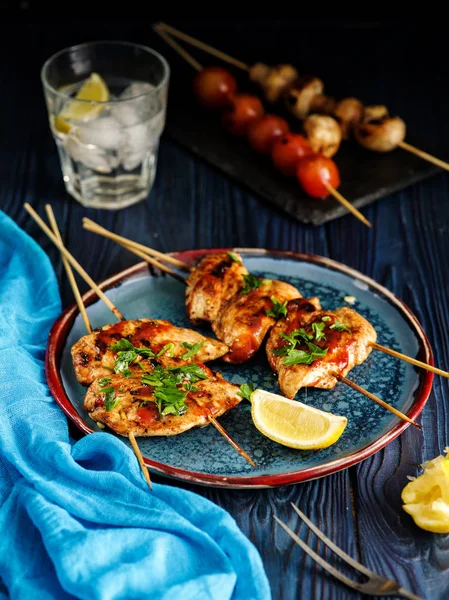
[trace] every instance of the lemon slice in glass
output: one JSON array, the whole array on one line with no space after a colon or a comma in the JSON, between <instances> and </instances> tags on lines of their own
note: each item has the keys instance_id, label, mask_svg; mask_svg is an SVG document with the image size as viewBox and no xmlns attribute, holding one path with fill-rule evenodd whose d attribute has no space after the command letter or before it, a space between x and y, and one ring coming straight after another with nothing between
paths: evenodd
<instances>
[{"instance_id":1,"label":"lemon slice in glass","mask_svg":"<svg viewBox=\"0 0 449 600\"><path fill-rule=\"evenodd\" d=\"M441 455L423 464L424 472L415 479L406 485L402 492L401 497L404 503L403 509L412 516L415 522L420 528L437 533L449 533L449 448L445 448L445 455Z\"/></svg>"},{"instance_id":2,"label":"lemon slice in glass","mask_svg":"<svg viewBox=\"0 0 449 600\"><path fill-rule=\"evenodd\" d=\"M73 100L69 100L61 112L55 117L54 122L55 128L62 133L68 133L72 127L72 123L82 122L90 120L98 116L105 106L94 104L89 104L89 102L107 102L111 96L107 85L101 76L96 73L92 73L86 81L84 82ZM75 100L83 100L79 103Z\"/></svg>"},{"instance_id":3,"label":"lemon slice in glass","mask_svg":"<svg viewBox=\"0 0 449 600\"><path fill-rule=\"evenodd\" d=\"M326 448L336 442L342 434L347 424L347 418L319 410L306 405L257 388L251 395L252 413L253 422L258 430L265 436L278 443L291 448L307 450Z\"/></svg>"}]
</instances>

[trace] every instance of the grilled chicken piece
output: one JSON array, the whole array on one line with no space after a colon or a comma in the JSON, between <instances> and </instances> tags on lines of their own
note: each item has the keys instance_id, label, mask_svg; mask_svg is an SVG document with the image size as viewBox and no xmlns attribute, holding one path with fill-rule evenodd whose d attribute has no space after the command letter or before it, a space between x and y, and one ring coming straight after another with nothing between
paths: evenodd
<instances>
[{"instance_id":1,"label":"grilled chicken piece","mask_svg":"<svg viewBox=\"0 0 449 600\"><path fill-rule=\"evenodd\" d=\"M242 291L236 294L224 305L217 318L212 324L212 328L217 337L230 347L230 352L223 357L224 361L232 363L242 363L248 360L255 354L261 345L269 329L276 323L276 319L266 314L267 310L273 309L272 297L282 304L286 301L296 298L301 298L299 291L293 286L282 281L253 278L261 283L260 287L253 289L246 294Z\"/></svg>"},{"instance_id":2,"label":"grilled chicken piece","mask_svg":"<svg viewBox=\"0 0 449 600\"><path fill-rule=\"evenodd\" d=\"M212 322L216 319L221 306L231 298L240 288L243 282L243 276L249 273L243 265L240 254L223 252L208 255L202 259L187 279L186 304L187 313L192 323L197 324L204 322Z\"/></svg>"},{"instance_id":3,"label":"grilled chicken piece","mask_svg":"<svg viewBox=\"0 0 449 600\"><path fill-rule=\"evenodd\" d=\"M228 350L226 345L216 340L204 336L190 329L176 327L166 320L154 320L147 318L143 319L123 321L116 324L109 324L83 337L73 345L71 351L73 363L77 379L82 385L89 385L97 378L109 376L116 360L118 354L108 347L124 338L131 342L135 347L144 347L150 349L156 354L162 350L167 344L173 344L172 348L161 355L157 360L162 364L171 364L173 357L179 357L188 352L188 348L182 345L186 343L191 345L203 342L202 346L196 354L184 361L188 363L202 363L217 359L225 354ZM140 360L147 364L149 359L138 357L131 365L131 370Z\"/></svg>"},{"instance_id":4,"label":"grilled chicken piece","mask_svg":"<svg viewBox=\"0 0 449 600\"><path fill-rule=\"evenodd\" d=\"M208 416L218 417L242 402L242 397L238 395L239 387L228 382L219 374L202 365L198 365L204 372L208 378L194 383L194 391L188 391L185 401L187 409L182 415L168 414L163 417L159 414L153 393L155 388L142 384L143 371L135 373L130 379L118 374L109 375L109 381L100 383L101 379L94 381L86 393L84 405L93 420L104 424L120 435L128 436L131 431L137 436L167 436L176 435L195 427L202 427L209 423ZM101 392L105 387L114 388L116 405L108 411L105 406L106 392ZM187 379L179 385L180 389L188 381Z\"/></svg>"},{"instance_id":5,"label":"grilled chicken piece","mask_svg":"<svg viewBox=\"0 0 449 600\"><path fill-rule=\"evenodd\" d=\"M271 367L278 375L278 380L282 393L289 398L294 398L298 390L304 387L315 387L323 389L332 389L337 383L337 379L331 375L332 370L344 376L355 366L360 364L367 358L371 351L370 342L375 342L377 337L374 329L369 322L351 308L345 307L339 308L334 311L322 311L318 299L312 298L308 300L292 301L287 304L288 316L280 320L272 330L266 345L267 356ZM289 366L284 364L285 356L278 356L272 352L290 344L280 334L290 334L295 330L304 328L307 333L316 336L312 327L313 323L326 323L323 332L326 336L325 340L312 339L311 342L323 349L328 348L326 356L317 359L311 364L296 364ZM337 320L345 325L351 332L341 331L330 328ZM311 351L305 343L299 342L295 349ZM324 316L326 321L321 321Z\"/></svg>"}]
</instances>

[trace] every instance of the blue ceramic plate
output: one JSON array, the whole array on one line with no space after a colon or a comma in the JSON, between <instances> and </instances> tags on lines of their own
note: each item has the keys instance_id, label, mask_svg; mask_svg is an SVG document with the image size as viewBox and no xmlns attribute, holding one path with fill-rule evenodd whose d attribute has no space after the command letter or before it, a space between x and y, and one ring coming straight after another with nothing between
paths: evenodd
<instances>
[{"instance_id":1,"label":"blue ceramic plate","mask_svg":"<svg viewBox=\"0 0 449 600\"><path fill-rule=\"evenodd\" d=\"M300 390L295 399L313 406L348 418L348 425L338 442L326 449L318 451L297 451L276 444L259 433L252 423L249 403L245 401L221 418L220 422L256 462L258 468L254 469L210 426L192 430L177 436L161 438L139 438L139 445L151 471L192 482L225 487L263 487L294 483L320 477L351 466L378 451L401 433L409 425L340 382L332 391L309 389ZM310 255L247 249L233 249L242 253L246 267L256 275L284 280L296 286L305 297L318 296L326 309L333 309L346 304L345 297L353 296L357 300L352 306L371 322L377 331L379 343L429 363L433 364L432 352L423 330L410 310L389 291L363 275L329 259ZM140 263L101 284L113 302L128 319L147 317L169 320L176 325L190 327L184 305L184 285L169 277L152 274L145 263ZM415 420L423 408L431 389L433 375L380 352L374 350L365 362L350 373L350 378ZM47 349L47 379L53 395L66 413L84 433L100 431L83 408L85 389L77 382L71 361L70 346L86 332L77 308L73 306L65 311L52 328ZM236 384L252 381L255 386L270 391L279 392L276 381L262 350L245 365L230 365L217 361L212 367L220 370L227 379ZM116 320L106 307L91 291L84 297L92 327L98 327ZM199 250L176 254L180 259L193 264L206 253L218 250ZM214 336L209 328L200 328L203 333Z\"/></svg>"}]
</instances>

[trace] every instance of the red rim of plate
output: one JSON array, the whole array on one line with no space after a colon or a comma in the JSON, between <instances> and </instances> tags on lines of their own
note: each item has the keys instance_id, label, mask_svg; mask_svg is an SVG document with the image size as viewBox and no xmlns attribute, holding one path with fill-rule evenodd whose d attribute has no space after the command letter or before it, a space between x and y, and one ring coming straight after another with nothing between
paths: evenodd
<instances>
[{"instance_id":1,"label":"red rim of plate","mask_svg":"<svg viewBox=\"0 0 449 600\"><path fill-rule=\"evenodd\" d=\"M361 449L349 455L321 465L294 472L255 476L223 476L190 471L171 466L144 458L146 464L153 472L192 483L228 488L264 488L303 482L329 475L350 467L364 460L386 446L403 432L410 424L401 420L380 438ZM393 304L409 323L420 341L419 359L434 366L433 354L429 341L419 322L407 305L394 294L370 278L353 269L328 258L316 255L286 251L245 248L221 248L180 251L171 255L192 265L206 254L233 251L251 255L270 256L317 264L343 273L368 284ZM46 352L45 369L47 381L52 395L64 412L83 433L88 434L94 432L78 413L65 392L59 368L63 349L68 335L79 310L75 303L66 309L57 319L50 332ZM432 387L433 373L423 369L419 374L420 384L415 393L416 399L406 415L414 421L424 408ZM100 287L105 290L118 286L132 276L149 270L147 263L141 262L101 282ZM82 296L86 306L96 302L99 298L91 289Z\"/></svg>"}]
</instances>

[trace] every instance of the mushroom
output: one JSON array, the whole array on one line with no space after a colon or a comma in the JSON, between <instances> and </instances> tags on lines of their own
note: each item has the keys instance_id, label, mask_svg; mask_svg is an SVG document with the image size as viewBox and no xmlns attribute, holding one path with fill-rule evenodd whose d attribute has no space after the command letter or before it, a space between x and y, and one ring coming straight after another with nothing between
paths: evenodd
<instances>
[{"instance_id":1,"label":"mushroom","mask_svg":"<svg viewBox=\"0 0 449 600\"><path fill-rule=\"evenodd\" d=\"M337 104L333 113L335 117L340 124L342 132L342 138L347 139L349 138L351 130L362 120L364 112L363 104L357 98L350 97L342 100Z\"/></svg>"},{"instance_id":2,"label":"mushroom","mask_svg":"<svg viewBox=\"0 0 449 600\"><path fill-rule=\"evenodd\" d=\"M392 150L398 146L398 144L404 140L406 133L406 128L405 123L400 117L390 117L386 108L382 106L365 107L363 119L354 129L354 133L357 140L362 146L370 150L380 152L387 152Z\"/></svg>"},{"instance_id":3,"label":"mushroom","mask_svg":"<svg viewBox=\"0 0 449 600\"><path fill-rule=\"evenodd\" d=\"M322 154L327 157L332 157L338 151L341 141L341 129L337 121L329 116L312 114L304 121L304 129L307 135L308 140L312 148L313 152Z\"/></svg>"},{"instance_id":4,"label":"mushroom","mask_svg":"<svg viewBox=\"0 0 449 600\"><path fill-rule=\"evenodd\" d=\"M249 75L250 79L259 85L262 89L266 100L271 103L277 102L284 92L294 80L298 78L298 74L296 70L293 66L285 64L278 65L274 67L270 67L262 63L257 63L250 68Z\"/></svg>"},{"instance_id":5,"label":"mushroom","mask_svg":"<svg viewBox=\"0 0 449 600\"><path fill-rule=\"evenodd\" d=\"M382 119L389 116L388 109L383 105L371 105L364 108L363 114L362 121L365 122Z\"/></svg>"},{"instance_id":6,"label":"mushroom","mask_svg":"<svg viewBox=\"0 0 449 600\"><path fill-rule=\"evenodd\" d=\"M314 113L327 114L331 115L334 113L336 102L334 98L321 94L319 94L313 98L310 107L310 112Z\"/></svg>"},{"instance_id":7,"label":"mushroom","mask_svg":"<svg viewBox=\"0 0 449 600\"><path fill-rule=\"evenodd\" d=\"M314 98L322 94L324 87L323 83L319 78L311 77L313 78L303 79L298 78L285 93L285 103L288 109L296 118L305 119L311 110L311 105Z\"/></svg>"}]
</instances>

